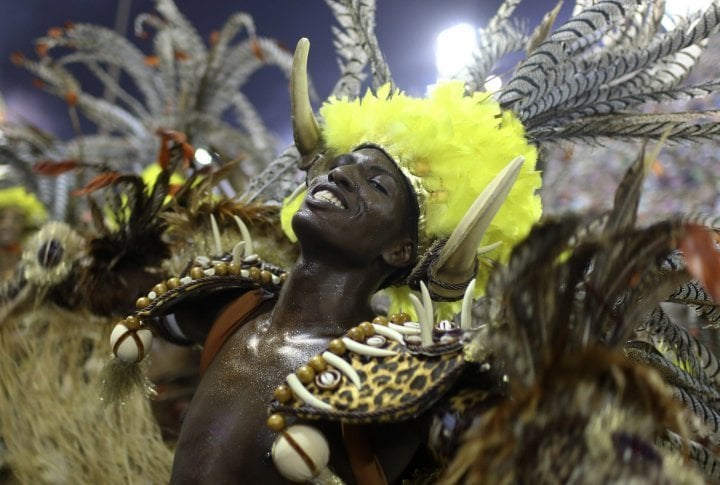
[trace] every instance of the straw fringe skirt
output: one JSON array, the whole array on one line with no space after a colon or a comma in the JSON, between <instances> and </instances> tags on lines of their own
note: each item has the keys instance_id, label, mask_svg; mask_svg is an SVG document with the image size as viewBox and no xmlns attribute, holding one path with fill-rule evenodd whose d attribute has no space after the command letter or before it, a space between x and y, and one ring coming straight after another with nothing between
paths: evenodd
<instances>
[{"instance_id":1,"label":"straw fringe skirt","mask_svg":"<svg viewBox=\"0 0 720 485\"><path fill-rule=\"evenodd\" d=\"M173 452L162 441L159 428L151 412L149 401L138 392L122 404L105 406L99 396L100 372L110 353L108 338L113 322L87 313L72 312L51 306L42 306L37 309L19 314L0 324L0 437L4 443L1 460L19 483L128 484L159 484L168 483Z\"/></svg>"}]
</instances>

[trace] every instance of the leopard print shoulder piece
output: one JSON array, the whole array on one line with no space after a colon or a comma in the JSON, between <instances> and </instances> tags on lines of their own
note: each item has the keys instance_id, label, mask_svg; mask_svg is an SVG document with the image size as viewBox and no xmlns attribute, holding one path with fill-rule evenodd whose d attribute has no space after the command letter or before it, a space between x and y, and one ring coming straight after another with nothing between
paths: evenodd
<instances>
[{"instance_id":1,"label":"leopard print shoulder piece","mask_svg":"<svg viewBox=\"0 0 720 485\"><path fill-rule=\"evenodd\" d=\"M465 364L460 329L433 330L433 345L423 346L419 341L419 331L411 321L401 325L393 324L385 325L366 322L349 331L347 335L330 343L329 350L288 376L286 384L279 387L271 404L269 412L304 419L322 419L354 424L393 422L409 419L422 414L443 396L456 380Z\"/></svg>"}]
</instances>

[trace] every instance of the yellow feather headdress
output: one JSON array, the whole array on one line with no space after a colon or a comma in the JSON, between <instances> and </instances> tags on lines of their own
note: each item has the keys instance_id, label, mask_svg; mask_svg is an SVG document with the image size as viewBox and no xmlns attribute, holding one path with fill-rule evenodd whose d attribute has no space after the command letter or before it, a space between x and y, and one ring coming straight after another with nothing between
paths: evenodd
<instances>
[{"instance_id":1,"label":"yellow feather headdress","mask_svg":"<svg viewBox=\"0 0 720 485\"><path fill-rule=\"evenodd\" d=\"M518 155L524 156L525 161L517 180L486 233L481 245L502 243L486 256L493 261L506 261L513 246L527 235L532 225L539 219L542 210L538 190L541 184L540 174L534 169L538 151L528 143L522 123L509 111L502 111L490 94L479 92L466 97L462 82L448 82L437 86L427 98L413 98L386 85L374 93L368 91L361 100L331 99L320 108L322 135L325 149L336 154L346 153L363 144L371 143L381 146L395 161L414 187L420 208L419 241L420 251L427 249L433 241L448 237L476 198L501 170ZM290 220L299 207L303 197L287 202L283 212L283 229L293 239ZM483 288L489 266L480 264L477 288ZM401 293L391 291L395 300L405 310L411 308Z\"/></svg>"}]
</instances>

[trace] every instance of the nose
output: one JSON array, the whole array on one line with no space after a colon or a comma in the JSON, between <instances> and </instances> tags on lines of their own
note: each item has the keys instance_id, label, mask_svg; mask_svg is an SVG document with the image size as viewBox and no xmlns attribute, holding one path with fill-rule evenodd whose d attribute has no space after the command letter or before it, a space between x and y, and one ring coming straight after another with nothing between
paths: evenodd
<instances>
[{"instance_id":1,"label":"nose","mask_svg":"<svg viewBox=\"0 0 720 485\"><path fill-rule=\"evenodd\" d=\"M331 170L328 174L328 181L337 185L349 192L354 192L356 189L356 185L353 181L351 177L349 172L352 170L353 166L347 165L349 166L343 166L337 167Z\"/></svg>"}]
</instances>

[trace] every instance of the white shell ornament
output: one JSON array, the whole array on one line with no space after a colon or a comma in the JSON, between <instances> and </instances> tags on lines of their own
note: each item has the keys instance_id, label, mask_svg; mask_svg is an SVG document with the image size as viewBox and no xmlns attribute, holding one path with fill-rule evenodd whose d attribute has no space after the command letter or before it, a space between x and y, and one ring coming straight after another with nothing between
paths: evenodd
<instances>
[{"instance_id":1,"label":"white shell ornament","mask_svg":"<svg viewBox=\"0 0 720 485\"><path fill-rule=\"evenodd\" d=\"M276 468L283 477L294 482L306 482L319 475L328 465L330 453L328 443L323 435L316 428L305 425L293 425L282 432L272 445L271 455Z\"/></svg>"},{"instance_id":2,"label":"white shell ornament","mask_svg":"<svg viewBox=\"0 0 720 485\"><path fill-rule=\"evenodd\" d=\"M387 341L387 338L381 335L375 335L371 337L370 337L366 340L366 344L372 347L380 348L385 346Z\"/></svg>"},{"instance_id":3,"label":"white shell ornament","mask_svg":"<svg viewBox=\"0 0 720 485\"><path fill-rule=\"evenodd\" d=\"M458 327L454 324L454 323L448 320L443 320L439 322L435 325L435 330L441 332L447 332L453 330Z\"/></svg>"},{"instance_id":4,"label":"white shell ornament","mask_svg":"<svg viewBox=\"0 0 720 485\"><path fill-rule=\"evenodd\" d=\"M135 330L129 328L122 322L116 325L113 330L110 337L110 344L116 357L125 362L130 363L135 363L141 361L150 350L153 337L150 329L141 327Z\"/></svg>"},{"instance_id":5,"label":"white shell ornament","mask_svg":"<svg viewBox=\"0 0 720 485\"><path fill-rule=\"evenodd\" d=\"M420 336L416 335L406 335L404 339L406 344L409 345L421 345L423 344L422 339Z\"/></svg>"},{"instance_id":6,"label":"white shell ornament","mask_svg":"<svg viewBox=\"0 0 720 485\"><path fill-rule=\"evenodd\" d=\"M442 344L452 344L456 343L459 339L457 337L449 335L444 335L440 338L439 343Z\"/></svg>"},{"instance_id":7,"label":"white shell ornament","mask_svg":"<svg viewBox=\"0 0 720 485\"><path fill-rule=\"evenodd\" d=\"M315 382L316 386L322 390L333 390L340 386L342 376L340 372L334 369L329 369L318 374L315 378Z\"/></svg>"}]
</instances>

